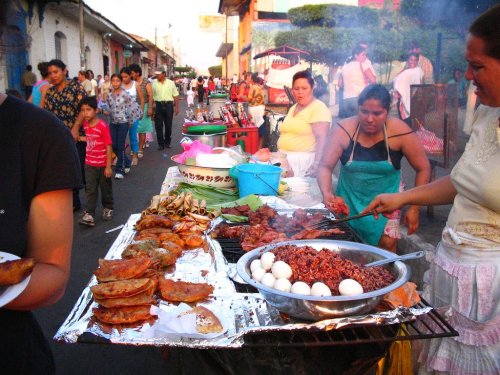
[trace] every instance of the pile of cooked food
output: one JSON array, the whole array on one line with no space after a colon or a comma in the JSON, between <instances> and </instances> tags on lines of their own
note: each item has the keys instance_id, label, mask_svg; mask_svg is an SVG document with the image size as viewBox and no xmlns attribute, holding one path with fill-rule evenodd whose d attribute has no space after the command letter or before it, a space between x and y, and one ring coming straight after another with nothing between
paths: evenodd
<instances>
[{"instance_id":1,"label":"pile of cooked food","mask_svg":"<svg viewBox=\"0 0 500 375\"><path fill-rule=\"evenodd\" d=\"M101 322L111 324L124 324L140 322L152 318L150 311L151 305L156 304L159 298L171 302L184 302L191 303L204 300L213 292L214 287L206 283L194 283L164 278L166 268L175 265L178 258L182 256L184 252L201 248L206 251L207 245L203 232L209 224L210 219L198 214L194 214L199 216L186 215L177 221L169 217L156 214L143 214L135 225L136 234L133 242L126 247L122 253L122 259L105 260L99 259L99 267L94 273L99 283L91 288L95 301L100 305L93 310L95 317ZM194 313L201 316L210 315L199 311Z\"/></svg>"},{"instance_id":2,"label":"pile of cooked food","mask_svg":"<svg viewBox=\"0 0 500 375\"><path fill-rule=\"evenodd\" d=\"M303 209L298 209L294 211L292 216L280 215L274 208L264 205L253 211L247 206L240 206L222 209L222 214L228 214L244 216L248 217L249 225L232 225L222 222L216 226L212 232L212 237L218 239L222 238L237 239L241 240L241 246L244 251L249 251L264 245L290 240L311 239L322 237L327 237L336 234L343 234L344 232L338 228L320 229L315 227L320 223L325 221L325 216L322 212L310 213Z\"/></svg>"},{"instance_id":3,"label":"pile of cooked food","mask_svg":"<svg viewBox=\"0 0 500 375\"><path fill-rule=\"evenodd\" d=\"M0 287L4 287L13 285L17 284L23 280L30 275L34 267L36 262L33 258L25 258L19 259L6 261L0 263Z\"/></svg>"},{"instance_id":4,"label":"pile of cooked food","mask_svg":"<svg viewBox=\"0 0 500 375\"><path fill-rule=\"evenodd\" d=\"M329 249L317 250L310 246L283 245L275 248L270 251L274 256L273 263L283 262L291 268L291 274L289 279L292 284L296 282L302 282L310 286L318 282L325 284L330 290L332 295L349 295L368 292L386 287L395 281L395 278L389 270L383 267L364 267L345 258L341 255ZM345 283L347 287L344 294L342 290L341 283L346 280L352 280L356 283L351 282ZM361 290L356 284L360 284ZM309 293L298 293L301 294L311 294Z\"/></svg>"},{"instance_id":5,"label":"pile of cooked food","mask_svg":"<svg viewBox=\"0 0 500 375\"><path fill-rule=\"evenodd\" d=\"M201 216L207 216L210 220L216 217L221 213L216 210L208 210L206 200L201 200L194 198L191 192L182 192L179 194L171 193L167 195L159 195L153 196L149 207L142 212L143 215L159 215L168 216L174 220L178 220L183 217L188 216L195 218Z\"/></svg>"}]
</instances>

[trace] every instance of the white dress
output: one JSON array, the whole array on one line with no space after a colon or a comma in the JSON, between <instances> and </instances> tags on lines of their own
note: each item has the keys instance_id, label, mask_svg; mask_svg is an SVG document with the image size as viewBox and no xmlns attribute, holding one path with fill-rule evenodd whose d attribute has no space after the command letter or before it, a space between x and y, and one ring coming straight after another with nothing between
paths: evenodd
<instances>
[{"instance_id":1,"label":"white dress","mask_svg":"<svg viewBox=\"0 0 500 375\"><path fill-rule=\"evenodd\" d=\"M451 173L452 182L457 192L442 238L429 270L425 298L445 315L450 323L459 333L458 337L421 341L422 349L419 356L420 373L448 373L456 375L487 375L500 374L500 132L499 128L500 108L480 106L475 114L471 137L462 156Z\"/></svg>"}]
</instances>

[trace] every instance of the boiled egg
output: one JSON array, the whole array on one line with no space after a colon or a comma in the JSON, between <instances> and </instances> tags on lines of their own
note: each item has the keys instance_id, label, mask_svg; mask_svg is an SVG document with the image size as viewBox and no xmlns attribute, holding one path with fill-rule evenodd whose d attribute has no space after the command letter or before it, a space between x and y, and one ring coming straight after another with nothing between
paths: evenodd
<instances>
[{"instance_id":1,"label":"boiled egg","mask_svg":"<svg viewBox=\"0 0 500 375\"><path fill-rule=\"evenodd\" d=\"M265 270L261 268L257 268L256 270L252 272L252 278L258 282L262 282L261 281L263 277L266 273L266 271Z\"/></svg>"},{"instance_id":2,"label":"boiled egg","mask_svg":"<svg viewBox=\"0 0 500 375\"><path fill-rule=\"evenodd\" d=\"M311 290L311 295L316 296L330 296L332 295L331 291L327 285L321 282L316 282L312 285Z\"/></svg>"},{"instance_id":3,"label":"boiled egg","mask_svg":"<svg viewBox=\"0 0 500 375\"><path fill-rule=\"evenodd\" d=\"M273 288L276 280L272 273L265 273L262 278L260 282L266 286Z\"/></svg>"},{"instance_id":4,"label":"boiled egg","mask_svg":"<svg viewBox=\"0 0 500 375\"><path fill-rule=\"evenodd\" d=\"M290 266L286 263L283 261L277 261L272 265L271 270L271 271L273 275L277 279L286 278L284 279L289 279L292 275L292 270Z\"/></svg>"},{"instance_id":5,"label":"boiled egg","mask_svg":"<svg viewBox=\"0 0 500 375\"><path fill-rule=\"evenodd\" d=\"M364 292L362 286L356 280L350 279L345 279L340 282L339 287L339 291L341 295L349 296L361 294Z\"/></svg>"},{"instance_id":6,"label":"boiled egg","mask_svg":"<svg viewBox=\"0 0 500 375\"><path fill-rule=\"evenodd\" d=\"M275 256L272 252L267 252L263 254L260 259L261 265L261 267L267 271L271 270L271 268L274 262Z\"/></svg>"},{"instance_id":7,"label":"boiled egg","mask_svg":"<svg viewBox=\"0 0 500 375\"><path fill-rule=\"evenodd\" d=\"M304 295L310 295L311 293L310 287L304 282L298 281L292 285L290 292L292 293Z\"/></svg>"},{"instance_id":8,"label":"boiled egg","mask_svg":"<svg viewBox=\"0 0 500 375\"><path fill-rule=\"evenodd\" d=\"M292 286L290 281L286 278L279 278L278 280L277 278L274 284L274 288L280 291L285 292L290 292Z\"/></svg>"},{"instance_id":9,"label":"boiled egg","mask_svg":"<svg viewBox=\"0 0 500 375\"><path fill-rule=\"evenodd\" d=\"M250 265L250 269L252 273L256 270L258 269L262 269L261 263L259 259L256 259L252 261Z\"/></svg>"}]
</instances>

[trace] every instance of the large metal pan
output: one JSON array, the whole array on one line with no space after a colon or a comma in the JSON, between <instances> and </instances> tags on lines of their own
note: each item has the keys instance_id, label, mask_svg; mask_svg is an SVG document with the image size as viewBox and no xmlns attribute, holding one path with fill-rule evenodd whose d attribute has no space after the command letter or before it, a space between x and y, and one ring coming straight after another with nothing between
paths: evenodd
<instances>
[{"instance_id":1,"label":"large metal pan","mask_svg":"<svg viewBox=\"0 0 500 375\"><path fill-rule=\"evenodd\" d=\"M396 255L388 251L372 246L353 242L329 240L299 240L276 243L268 245L252 250L240 258L237 264L237 271L243 280L258 289L267 302L282 312L297 318L316 321L331 318L369 313L378 304L385 294L403 285L410 277L410 268L400 261L384 266L396 277L395 282L381 289L353 296L336 296L326 297L306 296L279 291L264 285L251 278L250 263L255 259L259 258L264 253L274 248L289 244L300 246L310 246L318 250L327 248L358 264L365 264L373 261L395 257Z\"/></svg>"}]
</instances>

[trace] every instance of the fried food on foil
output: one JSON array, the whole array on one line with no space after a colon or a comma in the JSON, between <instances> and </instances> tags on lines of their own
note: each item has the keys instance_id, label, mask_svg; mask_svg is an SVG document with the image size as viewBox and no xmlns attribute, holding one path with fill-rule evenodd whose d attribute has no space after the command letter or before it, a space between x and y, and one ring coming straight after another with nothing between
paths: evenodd
<instances>
[{"instance_id":1,"label":"fried food on foil","mask_svg":"<svg viewBox=\"0 0 500 375\"><path fill-rule=\"evenodd\" d=\"M128 297L110 298L95 298L95 301L100 305L107 308L124 307L128 306L151 305L157 302L152 296L156 288L156 283L153 282L148 289L143 292L133 296Z\"/></svg>"},{"instance_id":2,"label":"fried food on foil","mask_svg":"<svg viewBox=\"0 0 500 375\"><path fill-rule=\"evenodd\" d=\"M8 286L16 284L20 282L30 275L34 267L36 262L33 258L22 258L24 259L11 260L0 263L0 286Z\"/></svg>"},{"instance_id":3,"label":"fried food on foil","mask_svg":"<svg viewBox=\"0 0 500 375\"><path fill-rule=\"evenodd\" d=\"M103 283L93 286L90 288L93 294L94 298L100 299L111 298L117 298L130 297L141 293L151 288L154 281L148 278L140 278L142 279L123 280Z\"/></svg>"},{"instance_id":4,"label":"fried food on foil","mask_svg":"<svg viewBox=\"0 0 500 375\"><path fill-rule=\"evenodd\" d=\"M139 278L150 268L155 266L155 262L153 259L144 257L139 257L137 258L111 260L99 259L99 268L94 273L99 282L106 282Z\"/></svg>"},{"instance_id":5,"label":"fried food on foil","mask_svg":"<svg viewBox=\"0 0 500 375\"><path fill-rule=\"evenodd\" d=\"M223 327L220 321L214 313L210 310L202 306L197 306L192 309L182 313L179 316L187 315L192 314L196 314L196 331L203 334L216 333L222 332Z\"/></svg>"},{"instance_id":6,"label":"fried food on foil","mask_svg":"<svg viewBox=\"0 0 500 375\"><path fill-rule=\"evenodd\" d=\"M165 228L172 228L174 221L167 217L159 215L147 215L136 222L135 226L135 230L139 231L150 228L154 228L158 227Z\"/></svg>"},{"instance_id":7,"label":"fried food on foil","mask_svg":"<svg viewBox=\"0 0 500 375\"><path fill-rule=\"evenodd\" d=\"M195 283L180 281L174 281L170 279L159 278L159 289L161 296L164 300L175 302L193 302L205 299L213 292L214 288L212 285L205 283Z\"/></svg>"},{"instance_id":8,"label":"fried food on foil","mask_svg":"<svg viewBox=\"0 0 500 375\"><path fill-rule=\"evenodd\" d=\"M185 243L183 239L176 233L162 233L158 235L158 239L159 243L161 243L165 241L173 242L180 246L181 248L184 247Z\"/></svg>"},{"instance_id":9,"label":"fried food on foil","mask_svg":"<svg viewBox=\"0 0 500 375\"><path fill-rule=\"evenodd\" d=\"M146 243L139 242L134 244L129 245L122 253L122 257L126 259L137 258L149 258L158 261L162 267L166 267L170 265L175 264L177 258L183 250L177 244L171 243L171 248L165 248L157 247L156 243L150 241L146 241Z\"/></svg>"},{"instance_id":10,"label":"fried food on foil","mask_svg":"<svg viewBox=\"0 0 500 375\"><path fill-rule=\"evenodd\" d=\"M151 318L152 316L150 313L150 305L143 305L139 306L120 307L112 308L106 308L100 307L93 309L93 313L98 320L104 323L113 324L128 324L143 321Z\"/></svg>"}]
</instances>

